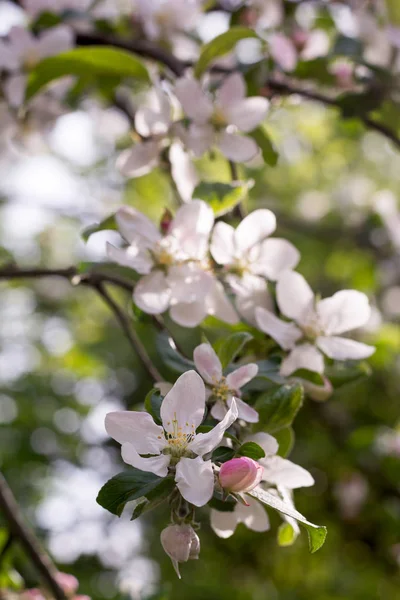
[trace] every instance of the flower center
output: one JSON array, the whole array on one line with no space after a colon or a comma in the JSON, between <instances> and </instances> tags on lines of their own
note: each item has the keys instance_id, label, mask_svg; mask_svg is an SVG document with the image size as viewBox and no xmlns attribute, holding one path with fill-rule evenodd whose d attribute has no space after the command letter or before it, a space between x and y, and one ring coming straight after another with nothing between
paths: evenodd
<instances>
[{"instance_id":1,"label":"flower center","mask_svg":"<svg viewBox=\"0 0 400 600\"><path fill-rule=\"evenodd\" d=\"M170 239L164 238L163 240L159 241L151 251L152 257L156 265L162 267L168 267L179 262L176 257L174 253L174 249L172 241Z\"/></svg>"},{"instance_id":2,"label":"flower center","mask_svg":"<svg viewBox=\"0 0 400 600\"><path fill-rule=\"evenodd\" d=\"M315 341L316 338L323 333L322 327L319 322L318 315L312 314L305 319L301 326L303 332L305 337L310 341Z\"/></svg>"},{"instance_id":3,"label":"flower center","mask_svg":"<svg viewBox=\"0 0 400 600\"><path fill-rule=\"evenodd\" d=\"M167 454L171 454L172 457L179 458L187 454L187 446L195 437L195 425L193 424L185 423L186 429L190 427L190 432L183 432L183 428L179 424L175 413L173 421L167 422L167 426L173 430L168 432L164 430L165 437L168 443L168 447L163 452Z\"/></svg>"},{"instance_id":4,"label":"flower center","mask_svg":"<svg viewBox=\"0 0 400 600\"><path fill-rule=\"evenodd\" d=\"M232 274L236 275L241 278L246 274L250 272L250 266L248 261L242 258L239 258L235 260L235 261L231 266L229 270Z\"/></svg>"},{"instance_id":5,"label":"flower center","mask_svg":"<svg viewBox=\"0 0 400 600\"><path fill-rule=\"evenodd\" d=\"M211 388L213 396L219 401L227 402L226 401L230 393L231 395L233 391L231 390L226 382L226 378L224 376L219 380L215 380Z\"/></svg>"},{"instance_id":6,"label":"flower center","mask_svg":"<svg viewBox=\"0 0 400 600\"><path fill-rule=\"evenodd\" d=\"M227 125L227 122L225 116L221 110L217 108L216 108L213 113L211 117L211 122L214 127L217 128L223 127Z\"/></svg>"}]
</instances>

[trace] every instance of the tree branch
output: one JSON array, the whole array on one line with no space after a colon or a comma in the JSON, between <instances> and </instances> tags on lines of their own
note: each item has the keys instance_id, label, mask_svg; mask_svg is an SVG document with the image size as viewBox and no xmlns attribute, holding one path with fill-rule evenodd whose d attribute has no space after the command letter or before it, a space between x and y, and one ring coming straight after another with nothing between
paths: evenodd
<instances>
[{"instance_id":1,"label":"tree branch","mask_svg":"<svg viewBox=\"0 0 400 600\"><path fill-rule=\"evenodd\" d=\"M56 578L58 571L48 555L44 553L38 541L33 533L27 526L24 521L15 498L3 475L0 472L0 507L8 523L12 536L18 539L26 552L35 566L56 600L66 600L66 597Z\"/></svg>"}]
</instances>

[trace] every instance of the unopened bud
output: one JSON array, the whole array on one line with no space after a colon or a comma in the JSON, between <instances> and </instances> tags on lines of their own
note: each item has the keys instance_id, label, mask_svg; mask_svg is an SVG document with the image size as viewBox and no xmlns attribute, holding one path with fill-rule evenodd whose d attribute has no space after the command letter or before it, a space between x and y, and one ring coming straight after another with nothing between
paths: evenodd
<instances>
[{"instance_id":1,"label":"unopened bud","mask_svg":"<svg viewBox=\"0 0 400 600\"><path fill-rule=\"evenodd\" d=\"M160 225L161 232L165 235L169 232L170 225L173 219L173 216L171 212L168 208L166 208L161 218Z\"/></svg>"},{"instance_id":2,"label":"unopened bud","mask_svg":"<svg viewBox=\"0 0 400 600\"><path fill-rule=\"evenodd\" d=\"M66 595L69 596L75 593L79 586L79 582L77 578L73 575L61 572L56 573L56 579L58 584L63 590Z\"/></svg>"},{"instance_id":3,"label":"unopened bud","mask_svg":"<svg viewBox=\"0 0 400 600\"><path fill-rule=\"evenodd\" d=\"M164 550L171 559L176 572L179 578L181 578L179 570L179 562L186 562L191 559L198 559L200 551L200 540L199 538L191 526L183 524L184 525L170 525L161 532L160 540Z\"/></svg>"},{"instance_id":4,"label":"unopened bud","mask_svg":"<svg viewBox=\"0 0 400 600\"><path fill-rule=\"evenodd\" d=\"M234 458L222 464L219 473L219 481L223 489L232 492L237 492L237 493L250 491L260 483L263 473L263 468L259 463L248 457L240 457L238 458Z\"/></svg>"}]
</instances>

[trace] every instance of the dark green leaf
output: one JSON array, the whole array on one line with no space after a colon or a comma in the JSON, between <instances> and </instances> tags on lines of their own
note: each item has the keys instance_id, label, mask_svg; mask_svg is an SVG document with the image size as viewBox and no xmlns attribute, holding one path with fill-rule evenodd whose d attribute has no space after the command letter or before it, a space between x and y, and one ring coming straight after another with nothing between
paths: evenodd
<instances>
[{"instance_id":1,"label":"dark green leaf","mask_svg":"<svg viewBox=\"0 0 400 600\"><path fill-rule=\"evenodd\" d=\"M329 71L329 59L326 57L319 57L312 60L299 61L293 74L296 78L305 79L310 79L318 81L319 84L334 85L336 80L334 75Z\"/></svg>"},{"instance_id":2,"label":"dark green leaf","mask_svg":"<svg viewBox=\"0 0 400 600\"><path fill-rule=\"evenodd\" d=\"M29 100L51 81L67 75L86 76L90 75L105 76L131 77L149 83L150 81L147 70L142 61L129 52L118 48L96 46L77 48L42 60L31 73L29 77L26 98Z\"/></svg>"},{"instance_id":3,"label":"dark green leaf","mask_svg":"<svg viewBox=\"0 0 400 600\"><path fill-rule=\"evenodd\" d=\"M314 384L319 386L323 386L324 384L324 380L322 376L318 373L304 369L299 369L292 374L291 377L294 377L302 379L309 381Z\"/></svg>"},{"instance_id":4,"label":"dark green leaf","mask_svg":"<svg viewBox=\"0 0 400 600\"><path fill-rule=\"evenodd\" d=\"M208 203L214 211L215 216L221 216L229 212L245 199L250 188L253 184L252 180L247 182L228 183L212 182L200 182L193 192L193 197L200 199Z\"/></svg>"},{"instance_id":5,"label":"dark green leaf","mask_svg":"<svg viewBox=\"0 0 400 600\"><path fill-rule=\"evenodd\" d=\"M242 444L236 453L240 456L245 456L251 458L256 461L264 457L265 457L265 452L257 443L253 442L247 442Z\"/></svg>"},{"instance_id":6,"label":"dark green leaf","mask_svg":"<svg viewBox=\"0 0 400 600\"><path fill-rule=\"evenodd\" d=\"M235 451L231 448L220 446L213 451L211 459L214 462L218 462L223 463L233 458L235 454Z\"/></svg>"},{"instance_id":7,"label":"dark green leaf","mask_svg":"<svg viewBox=\"0 0 400 600\"><path fill-rule=\"evenodd\" d=\"M359 39L353 38L348 37L343 35L339 35L336 40L332 52L333 55L339 55L351 57L361 57L363 50L363 44Z\"/></svg>"},{"instance_id":8,"label":"dark green leaf","mask_svg":"<svg viewBox=\"0 0 400 600\"><path fill-rule=\"evenodd\" d=\"M219 358L221 362L222 368L225 369L229 364L233 362L246 343L248 343L253 337L250 333L244 332L238 332L232 334L222 341L218 346L217 353Z\"/></svg>"},{"instance_id":9,"label":"dark green leaf","mask_svg":"<svg viewBox=\"0 0 400 600\"><path fill-rule=\"evenodd\" d=\"M164 363L172 370L178 373L182 373L188 370L195 369L194 362L181 355L174 347L174 343L170 336L165 331L158 334L156 343L159 354Z\"/></svg>"},{"instance_id":10,"label":"dark green leaf","mask_svg":"<svg viewBox=\"0 0 400 600\"><path fill-rule=\"evenodd\" d=\"M256 361L258 368L257 376L247 384L244 389L246 391L261 391L271 387L271 384L282 385L286 383L286 379L279 374L280 362L270 359L260 361Z\"/></svg>"},{"instance_id":11,"label":"dark green leaf","mask_svg":"<svg viewBox=\"0 0 400 600\"><path fill-rule=\"evenodd\" d=\"M214 495L209 502L208 505L212 508L221 512L232 512L237 504L237 502L231 497L229 497L224 500L222 499L222 495L215 492Z\"/></svg>"},{"instance_id":12,"label":"dark green leaf","mask_svg":"<svg viewBox=\"0 0 400 600\"><path fill-rule=\"evenodd\" d=\"M260 419L260 425L262 424L264 430L272 433L279 430L287 427L291 425L298 411L302 405L303 399L303 389L301 385L297 384L291 385L284 385L262 394L256 401L255 408L259 413Z\"/></svg>"},{"instance_id":13,"label":"dark green leaf","mask_svg":"<svg viewBox=\"0 0 400 600\"><path fill-rule=\"evenodd\" d=\"M117 226L114 213L99 223L90 226L84 229L81 235L84 240L87 241L91 235L100 231L109 230L118 230Z\"/></svg>"},{"instance_id":14,"label":"dark green leaf","mask_svg":"<svg viewBox=\"0 0 400 600\"><path fill-rule=\"evenodd\" d=\"M234 48L239 40L247 38L258 38L258 36L254 30L244 27L237 26L229 28L229 30L216 37L202 47L198 61L195 67L195 75L198 79L204 73L212 61L220 57L225 55L234 49Z\"/></svg>"},{"instance_id":15,"label":"dark green leaf","mask_svg":"<svg viewBox=\"0 0 400 600\"><path fill-rule=\"evenodd\" d=\"M147 497L139 500L138 504L136 505L132 514L131 520L134 520L143 514L146 513L162 504L170 495L175 487L175 483L173 477L168 477L163 479L157 487L147 493Z\"/></svg>"},{"instance_id":16,"label":"dark green leaf","mask_svg":"<svg viewBox=\"0 0 400 600\"><path fill-rule=\"evenodd\" d=\"M371 368L369 364L365 362L361 362L359 363L336 363L332 366L327 367L325 374L335 389L340 387L357 381L362 380L371 375Z\"/></svg>"},{"instance_id":17,"label":"dark green leaf","mask_svg":"<svg viewBox=\"0 0 400 600\"><path fill-rule=\"evenodd\" d=\"M256 142L260 148L262 153L263 158L266 164L270 166L276 166L278 161L279 155L273 143L265 129L262 127L258 127L249 134Z\"/></svg>"},{"instance_id":18,"label":"dark green leaf","mask_svg":"<svg viewBox=\"0 0 400 600\"><path fill-rule=\"evenodd\" d=\"M161 424L161 420L160 411L162 402L162 398L158 389L153 388L146 396L144 403L145 408L148 413L152 416L154 420L157 424Z\"/></svg>"}]
</instances>

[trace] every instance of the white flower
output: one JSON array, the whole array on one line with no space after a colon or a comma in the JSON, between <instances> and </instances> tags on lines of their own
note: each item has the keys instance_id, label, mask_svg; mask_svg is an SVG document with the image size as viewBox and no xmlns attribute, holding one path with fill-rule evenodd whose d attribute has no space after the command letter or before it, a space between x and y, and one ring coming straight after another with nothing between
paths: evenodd
<instances>
[{"instance_id":1,"label":"white flower","mask_svg":"<svg viewBox=\"0 0 400 600\"><path fill-rule=\"evenodd\" d=\"M252 97L246 98L246 84L241 74L236 73L227 77L221 86L216 92L214 103L211 96L205 93L199 81L188 75L178 80L175 87L175 93L191 123L184 135L184 141L187 148L192 151L195 156L200 157L215 144L227 159L239 162L244 162L252 159L258 154L259 149L252 137L238 135L238 132L250 132L258 126L267 114L269 104L267 99L260 97Z\"/></svg>"},{"instance_id":2,"label":"white flower","mask_svg":"<svg viewBox=\"0 0 400 600\"><path fill-rule=\"evenodd\" d=\"M276 289L278 307L283 315L295 322L283 321L267 310L261 307L256 307L256 317L259 328L270 336L285 350L290 350L289 355L282 362L280 371L282 375L289 375L299 369L306 369L320 373L324 372L324 360L320 350L329 357L337 360L360 359L369 357L374 351L374 347L339 336L340 334L362 326L367 322L370 316L370 307L366 294L353 290L345 290L335 293L332 297L317 301L306 280L298 273L289 271L283 274L278 281Z\"/></svg>"},{"instance_id":3,"label":"white flower","mask_svg":"<svg viewBox=\"0 0 400 600\"><path fill-rule=\"evenodd\" d=\"M256 364L249 364L242 366L230 373L225 378L223 375L221 362L210 344L204 343L195 348L193 357L196 368L208 386L208 397L212 397L216 400L211 409L211 414L215 419L220 420L224 418L234 399L236 403L238 411L238 418L242 419L250 423L254 423L259 420L259 416L256 410L244 402L240 398L240 388L246 384L257 375L258 367Z\"/></svg>"},{"instance_id":4,"label":"white flower","mask_svg":"<svg viewBox=\"0 0 400 600\"><path fill-rule=\"evenodd\" d=\"M108 244L107 251L110 259L124 266L134 269L143 276L136 285L133 296L135 304L147 314L160 314L169 309L171 318L182 326L191 327L197 326L209 313L227 322L233 323L237 322L237 316L233 308L225 295L222 285L213 276L208 267L207 254L209 237L214 221L213 212L207 204L199 200L195 200L179 209L170 224L167 232L164 236L145 215L130 207L123 207L117 213L116 218L121 235L129 244L128 248L121 249Z\"/></svg>"},{"instance_id":5,"label":"white flower","mask_svg":"<svg viewBox=\"0 0 400 600\"><path fill-rule=\"evenodd\" d=\"M146 35L151 39L168 39L178 32L187 31L194 29L201 14L201 4L200 0L150 0L134 0L134 15L142 24Z\"/></svg>"},{"instance_id":6,"label":"white flower","mask_svg":"<svg viewBox=\"0 0 400 600\"><path fill-rule=\"evenodd\" d=\"M278 443L270 434L260 432L248 437L245 441L253 441L263 448L266 457L258 460L259 464L264 468L262 479L263 485L276 486L276 490L268 488L271 493L278 494L287 505L293 506L291 490L301 487L308 487L314 485L314 480L310 473L303 468L277 455ZM219 537L226 538L231 537L239 523L243 523L251 530L260 532L267 531L270 526L268 516L263 506L255 499L245 494L246 501L249 507L237 502L233 511L224 512L211 509L211 526ZM296 534L299 530L296 521L289 517L283 517L291 524Z\"/></svg>"},{"instance_id":7,"label":"white flower","mask_svg":"<svg viewBox=\"0 0 400 600\"><path fill-rule=\"evenodd\" d=\"M33 36L27 29L17 26L11 28L7 41L0 41L0 69L10 73L3 86L5 96L12 107L20 107L24 101L28 73L39 62L46 57L58 54L67 50L73 46L73 33L69 27L61 25L45 31L37 37Z\"/></svg>"},{"instance_id":8,"label":"white flower","mask_svg":"<svg viewBox=\"0 0 400 600\"><path fill-rule=\"evenodd\" d=\"M162 426L156 424L148 413L144 412L123 411L110 413L106 416L105 425L108 434L122 445L121 451L124 462L138 469L156 474L161 477L166 477L170 471L169 467L175 467L175 481L180 492L185 499L196 506L202 506L208 502L213 495L214 485L214 475L211 461L202 458L219 445L225 432L237 418L237 409L234 401L222 421L207 433L195 433L203 420L206 402L205 386L199 375L194 371L189 371L181 375L163 401L161 407ZM140 455L152 455L144 457Z\"/></svg>"},{"instance_id":9,"label":"white flower","mask_svg":"<svg viewBox=\"0 0 400 600\"><path fill-rule=\"evenodd\" d=\"M217 263L223 266L227 274L226 279L237 296L237 308L246 319L253 323L255 306L269 302L267 288L265 279L273 281L277 280L282 272L294 268L298 263L300 255L297 249L288 241L280 238L268 238L276 230L276 217L269 209L259 209L254 211L242 220L236 229L224 222L220 221L215 225L211 240L210 251L212 256Z\"/></svg>"}]
</instances>

